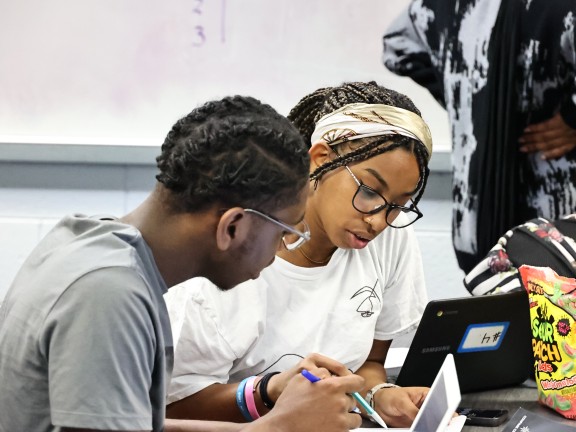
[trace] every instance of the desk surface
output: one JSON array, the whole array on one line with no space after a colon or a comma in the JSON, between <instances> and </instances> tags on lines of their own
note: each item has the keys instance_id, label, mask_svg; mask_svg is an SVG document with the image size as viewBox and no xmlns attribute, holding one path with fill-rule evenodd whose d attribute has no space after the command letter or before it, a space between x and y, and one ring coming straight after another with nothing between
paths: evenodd
<instances>
[{"instance_id":1,"label":"desk surface","mask_svg":"<svg viewBox=\"0 0 576 432\"><path fill-rule=\"evenodd\" d=\"M545 407L537 402L537 390L533 381L528 381L524 384L516 387L463 394L460 406L476 408L486 408L507 409L511 418L519 407L531 411L555 421L561 423L576 427L576 421L566 419L551 409ZM484 432L501 431L505 428L506 422L503 425L496 427L465 426L463 431L470 432Z\"/></svg>"},{"instance_id":2,"label":"desk surface","mask_svg":"<svg viewBox=\"0 0 576 432\"><path fill-rule=\"evenodd\" d=\"M537 391L534 381L528 381L520 386L508 388L463 394L460 405L462 407L494 409L508 409L510 419L519 407L520 407L548 418L557 422L575 427L576 432L576 421L566 419L559 414L552 410L543 406L537 402ZM506 427L507 421L502 425L495 427L464 426L463 432L496 432L501 431ZM379 427L367 420L363 422L362 427L366 428Z\"/></svg>"}]
</instances>

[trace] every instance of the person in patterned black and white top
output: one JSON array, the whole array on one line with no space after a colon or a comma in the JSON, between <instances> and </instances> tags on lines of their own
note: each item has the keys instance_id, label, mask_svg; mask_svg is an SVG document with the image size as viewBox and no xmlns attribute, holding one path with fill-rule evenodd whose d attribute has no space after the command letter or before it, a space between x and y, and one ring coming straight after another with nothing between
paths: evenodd
<instances>
[{"instance_id":1,"label":"person in patterned black and white top","mask_svg":"<svg viewBox=\"0 0 576 432\"><path fill-rule=\"evenodd\" d=\"M387 30L383 38L385 67L398 75L407 76L426 88L448 111L452 134L453 212L453 243L460 267L468 273L507 230L537 216L551 220L576 211L576 58L574 35L576 0L510 0L502 3L498 0L414 0Z\"/></svg>"}]
</instances>

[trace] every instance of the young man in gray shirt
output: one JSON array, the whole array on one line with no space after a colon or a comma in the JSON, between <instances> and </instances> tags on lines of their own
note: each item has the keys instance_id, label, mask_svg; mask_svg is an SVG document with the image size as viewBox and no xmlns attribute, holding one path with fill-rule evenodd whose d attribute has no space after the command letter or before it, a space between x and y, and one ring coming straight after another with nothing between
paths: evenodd
<instances>
[{"instance_id":1,"label":"young man in gray shirt","mask_svg":"<svg viewBox=\"0 0 576 432\"><path fill-rule=\"evenodd\" d=\"M165 419L166 386L172 369L173 349L169 320L163 298L168 288L193 277L207 277L224 291L258 274L271 262L282 243L296 246L310 236L302 221L308 189L309 158L302 138L286 119L255 99L236 96L205 104L177 122L167 136L157 161L159 172L155 189L138 208L121 218L76 215L65 217L37 246L18 273L0 310L0 432L99 431L158 431L315 430L346 431L360 425L360 416L350 413L355 404L348 394L361 389L363 381L337 362L320 356L312 357L309 367L319 375L338 374L313 385L300 375L294 377L272 411L252 424L241 424Z\"/></svg>"}]
</instances>

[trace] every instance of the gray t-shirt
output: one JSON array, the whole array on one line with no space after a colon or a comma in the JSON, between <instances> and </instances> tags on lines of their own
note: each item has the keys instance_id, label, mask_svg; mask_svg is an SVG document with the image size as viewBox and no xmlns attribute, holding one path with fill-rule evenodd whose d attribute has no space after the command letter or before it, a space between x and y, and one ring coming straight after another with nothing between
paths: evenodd
<instances>
[{"instance_id":1,"label":"gray t-shirt","mask_svg":"<svg viewBox=\"0 0 576 432\"><path fill-rule=\"evenodd\" d=\"M0 309L0 432L36 432L59 431L61 427L120 430L163 430L166 390L173 364L173 346L169 320L163 298L166 286L157 268L150 250L137 229L114 220L100 220L83 216L65 217L37 246L18 273Z\"/></svg>"}]
</instances>

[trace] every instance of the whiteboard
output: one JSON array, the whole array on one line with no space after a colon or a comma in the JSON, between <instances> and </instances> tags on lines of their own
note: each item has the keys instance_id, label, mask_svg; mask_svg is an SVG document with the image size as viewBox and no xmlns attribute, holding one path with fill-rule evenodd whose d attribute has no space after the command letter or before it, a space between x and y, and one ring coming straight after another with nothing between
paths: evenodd
<instances>
[{"instance_id":1,"label":"whiteboard","mask_svg":"<svg viewBox=\"0 0 576 432\"><path fill-rule=\"evenodd\" d=\"M203 102L233 94L252 95L271 105L284 115L304 95L320 87L336 85L349 80L373 80L404 93L412 98L431 127L436 149L450 149L447 114L426 91L408 79L395 76L386 70L381 61L382 34L393 18L408 4L408 0L108 0L3 0L0 5L0 142L8 143L159 145L175 121Z\"/></svg>"}]
</instances>

